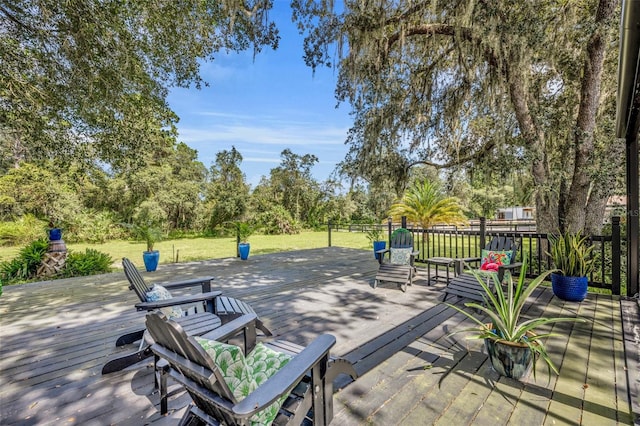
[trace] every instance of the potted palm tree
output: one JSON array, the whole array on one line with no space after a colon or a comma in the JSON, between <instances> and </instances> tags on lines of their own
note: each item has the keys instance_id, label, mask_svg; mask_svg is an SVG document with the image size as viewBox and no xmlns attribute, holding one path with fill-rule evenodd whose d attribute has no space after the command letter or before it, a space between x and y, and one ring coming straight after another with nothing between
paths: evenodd
<instances>
[{"instance_id":1,"label":"potted palm tree","mask_svg":"<svg viewBox=\"0 0 640 426\"><path fill-rule=\"evenodd\" d=\"M146 271L151 272L156 270L159 262L159 251L154 249L154 244L162 239L162 232L159 228L147 223L148 224L137 225L133 225L133 229L138 238L146 242L147 250L143 252L143 261L145 265Z\"/></svg>"},{"instance_id":2,"label":"potted palm tree","mask_svg":"<svg viewBox=\"0 0 640 426\"><path fill-rule=\"evenodd\" d=\"M254 230L252 226L245 222L235 222L235 226L236 230L238 245L238 252L241 260L247 260L249 255L250 249L249 237L253 234Z\"/></svg>"},{"instance_id":3,"label":"potted palm tree","mask_svg":"<svg viewBox=\"0 0 640 426\"><path fill-rule=\"evenodd\" d=\"M586 297L588 289L588 275L595 269L595 258L591 255L595 247L589 243L589 238L578 233L567 233L549 236L550 250L547 254L551 257L552 262L558 271L551 274L552 287L555 295L560 298L569 301L581 301Z\"/></svg>"},{"instance_id":4,"label":"potted palm tree","mask_svg":"<svg viewBox=\"0 0 640 426\"><path fill-rule=\"evenodd\" d=\"M553 334L546 332L538 333L539 328L555 323L571 321L585 321L576 317L535 318L528 320L521 320L522 310L527 299L537 287L541 285L551 271L547 271L527 284L525 279L527 266L525 261L521 269L518 281L514 284L510 274L507 279L506 294L496 275L492 275L493 285L485 281L486 278L471 270L484 290L485 303L481 304L473 302L465 303L466 307L474 309L474 314L452 305L446 304L476 322L476 326L453 332L455 333L464 332L471 333L473 338L483 339L491 364L495 371L502 375L518 380L526 377L532 369L536 376L535 364L536 358L542 358L547 364L549 373L558 371L547 352L544 340ZM477 313L484 315L478 319Z\"/></svg>"}]
</instances>

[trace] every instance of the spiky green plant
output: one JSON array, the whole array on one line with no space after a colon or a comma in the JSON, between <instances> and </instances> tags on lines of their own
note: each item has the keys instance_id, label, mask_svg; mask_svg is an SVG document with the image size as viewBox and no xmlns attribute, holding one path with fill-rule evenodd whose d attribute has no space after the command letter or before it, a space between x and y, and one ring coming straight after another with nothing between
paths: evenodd
<instances>
[{"instance_id":1,"label":"spiky green plant","mask_svg":"<svg viewBox=\"0 0 640 426\"><path fill-rule=\"evenodd\" d=\"M549 236L550 250L547 254L551 257L553 263L563 276L581 277L586 276L594 270L595 266L595 259L592 255L595 246L589 244L589 238L578 233L573 234L569 233Z\"/></svg>"},{"instance_id":2,"label":"spiky green plant","mask_svg":"<svg viewBox=\"0 0 640 426\"><path fill-rule=\"evenodd\" d=\"M492 275L493 287L483 280L487 276L482 276L472 269L472 272L484 290L484 305L473 302L465 303L465 306L488 316L491 322L487 323L486 318L478 318L473 314L450 304L447 305L460 312L475 322L477 326L456 331L452 334L463 332L474 333L471 338L484 339L490 339L525 344L534 354L534 359L541 358L545 361L548 367L548 373L554 372L559 374L546 350L544 339L556 334L551 333L536 333L538 328L555 323L573 321L585 321L584 319L575 317L537 318L521 321L522 310L528 298L536 288L540 286L548 275L554 271L548 271L537 277L527 284L525 279L526 275L527 265L525 260L521 269L517 283L513 286L513 278L509 274L506 285L507 289L506 294L496 275ZM535 361L533 367L534 379L536 376ZM495 287L495 292L491 290Z\"/></svg>"}]
</instances>

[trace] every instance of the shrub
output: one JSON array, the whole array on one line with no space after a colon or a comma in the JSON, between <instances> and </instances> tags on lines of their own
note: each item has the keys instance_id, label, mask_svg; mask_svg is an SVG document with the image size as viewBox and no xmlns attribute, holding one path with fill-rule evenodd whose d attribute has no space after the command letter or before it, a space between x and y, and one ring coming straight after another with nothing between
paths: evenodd
<instances>
[{"instance_id":1,"label":"shrub","mask_svg":"<svg viewBox=\"0 0 640 426\"><path fill-rule=\"evenodd\" d=\"M110 272L113 259L107 254L94 249L87 248L84 253L70 252L67 257L65 268L63 274L64 277L70 277L85 276Z\"/></svg>"},{"instance_id":2,"label":"shrub","mask_svg":"<svg viewBox=\"0 0 640 426\"><path fill-rule=\"evenodd\" d=\"M286 234L298 234L300 231L300 226L292 217L290 213L282 206L275 206L268 211L258 214L257 221L263 228L264 233L273 235Z\"/></svg>"},{"instance_id":3,"label":"shrub","mask_svg":"<svg viewBox=\"0 0 640 426\"><path fill-rule=\"evenodd\" d=\"M38 219L34 216L29 214L19 218L18 220L9 222L0 222L0 244L13 246L27 244L46 235L47 223L44 221Z\"/></svg>"},{"instance_id":4,"label":"shrub","mask_svg":"<svg viewBox=\"0 0 640 426\"><path fill-rule=\"evenodd\" d=\"M45 239L40 239L32 242L20 250L18 254L14 259L0 263L0 279L4 284L28 280L36 275L37 269L41 263L44 256L48 248L48 241Z\"/></svg>"},{"instance_id":5,"label":"shrub","mask_svg":"<svg viewBox=\"0 0 640 426\"><path fill-rule=\"evenodd\" d=\"M76 215L72 224L65 230L64 239L68 242L78 242L103 243L109 240L126 238L127 234L122 228L110 212L97 212L89 210Z\"/></svg>"}]
</instances>

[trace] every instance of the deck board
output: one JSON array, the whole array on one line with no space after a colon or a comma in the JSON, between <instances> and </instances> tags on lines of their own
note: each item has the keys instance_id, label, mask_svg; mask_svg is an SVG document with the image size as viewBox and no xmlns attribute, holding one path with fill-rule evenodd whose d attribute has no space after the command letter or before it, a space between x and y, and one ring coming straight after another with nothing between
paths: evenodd
<instances>
[{"instance_id":1,"label":"deck board","mask_svg":"<svg viewBox=\"0 0 640 426\"><path fill-rule=\"evenodd\" d=\"M275 335L304 346L320 333L332 333L338 341L331 352L351 360L360 376L355 382L340 376L334 398L334 425L521 424L631 424L637 413L638 365L638 303L604 295L590 295L582 304L559 301L549 289L535 292L525 310L528 317L581 315L593 320L583 324L556 324L552 329L559 335L548 343L550 354L562 372L548 380L544 364L539 362L537 379L530 377L522 383L500 377L492 370L480 342L451 332L470 322L460 314L442 303L444 283L427 284L426 269L422 268L405 294L392 284L372 288L378 265L370 252L337 247L253 256L247 261L224 259L162 266L155 273L142 273L148 281L169 281L174 277L216 276L211 288L249 303ZM120 335L143 327L145 313L134 310L137 298L129 289L122 272L102 275L6 287L0 301L0 425L80 424L85 425L176 425L190 399L177 385L170 385L169 416L159 416L159 396L154 387L150 360L116 373L101 376L102 365L113 356L135 350L135 344L116 349L114 342ZM462 305L463 301L451 295L446 302Z\"/></svg>"}]
</instances>

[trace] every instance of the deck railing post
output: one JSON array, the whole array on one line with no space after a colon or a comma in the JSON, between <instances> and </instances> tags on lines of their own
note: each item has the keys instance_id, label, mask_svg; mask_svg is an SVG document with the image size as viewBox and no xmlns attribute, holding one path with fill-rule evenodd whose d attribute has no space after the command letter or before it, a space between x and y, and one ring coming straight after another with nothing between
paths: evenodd
<instances>
[{"instance_id":1,"label":"deck railing post","mask_svg":"<svg viewBox=\"0 0 640 426\"><path fill-rule=\"evenodd\" d=\"M486 244L486 218L484 217L480 217L480 250L484 249Z\"/></svg>"},{"instance_id":2,"label":"deck railing post","mask_svg":"<svg viewBox=\"0 0 640 426\"><path fill-rule=\"evenodd\" d=\"M407 220L406 216L402 216L401 219L401 227L406 229L407 227Z\"/></svg>"},{"instance_id":3,"label":"deck railing post","mask_svg":"<svg viewBox=\"0 0 640 426\"><path fill-rule=\"evenodd\" d=\"M391 243L392 225L392 217L388 217L388 240L389 248Z\"/></svg>"},{"instance_id":4,"label":"deck railing post","mask_svg":"<svg viewBox=\"0 0 640 426\"><path fill-rule=\"evenodd\" d=\"M330 219L328 222L328 247L331 247L332 245L331 237L332 229L332 222Z\"/></svg>"},{"instance_id":5,"label":"deck railing post","mask_svg":"<svg viewBox=\"0 0 640 426\"><path fill-rule=\"evenodd\" d=\"M620 222L621 218L615 215L612 219L612 294L616 295L620 295L621 291L621 235Z\"/></svg>"}]
</instances>

